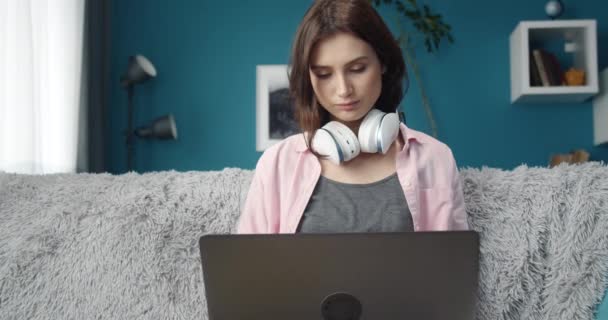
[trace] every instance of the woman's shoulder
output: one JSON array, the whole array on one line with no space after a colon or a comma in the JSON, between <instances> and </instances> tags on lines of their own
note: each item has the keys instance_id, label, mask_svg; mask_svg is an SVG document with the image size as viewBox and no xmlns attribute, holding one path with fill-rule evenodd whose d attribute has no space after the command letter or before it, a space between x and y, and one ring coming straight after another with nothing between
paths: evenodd
<instances>
[{"instance_id":1,"label":"woman's shoulder","mask_svg":"<svg viewBox=\"0 0 608 320\"><path fill-rule=\"evenodd\" d=\"M276 167L279 163L283 163L293 161L302 153L308 150L305 139L304 134L298 133L285 138L269 147L265 150L258 161L257 167L266 166Z\"/></svg>"},{"instance_id":2,"label":"woman's shoulder","mask_svg":"<svg viewBox=\"0 0 608 320\"><path fill-rule=\"evenodd\" d=\"M458 177L457 172L458 172L456 160L450 147L445 143L429 135L409 128L407 131L410 137L410 150L416 150L409 154L419 160L416 163L416 169L418 172L418 181L421 188L428 188L431 186L452 186ZM404 167L408 166L408 162L401 162Z\"/></svg>"},{"instance_id":3,"label":"woman's shoulder","mask_svg":"<svg viewBox=\"0 0 608 320\"><path fill-rule=\"evenodd\" d=\"M422 151L442 155L448 155L452 156L452 152L450 147L445 143L423 132L412 129L402 124L402 132L405 138L410 142L416 142Z\"/></svg>"}]
</instances>

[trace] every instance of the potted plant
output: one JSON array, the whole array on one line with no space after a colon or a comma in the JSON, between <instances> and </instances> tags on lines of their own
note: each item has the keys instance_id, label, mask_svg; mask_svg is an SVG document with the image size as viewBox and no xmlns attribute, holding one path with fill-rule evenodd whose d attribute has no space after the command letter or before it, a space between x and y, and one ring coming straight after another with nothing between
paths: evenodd
<instances>
[{"instance_id":1,"label":"potted plant","mask_svg":"<svg viewBox=\"0 0 608 320\"><path fill-rule=\"evenodd\" d=\"M382 6L391 6L396 10L398 31L397 39L403 51L405 63L410 68L419 87L422 102L433 136L437 138L438 134L437 127L429 100L421 80L420 71L416 59L415 52L416 44L411 33L402 25L404 20L409 21L413 26L424 38L424 44L427 52L432 53L438 50L442 40L446 39L451 43L455 42L451 32L451 26L444 22L441 15L433 13L427 5L420 6L416 0L369 0L373 5L378 8Z\"/></svg>"}]
</instances>

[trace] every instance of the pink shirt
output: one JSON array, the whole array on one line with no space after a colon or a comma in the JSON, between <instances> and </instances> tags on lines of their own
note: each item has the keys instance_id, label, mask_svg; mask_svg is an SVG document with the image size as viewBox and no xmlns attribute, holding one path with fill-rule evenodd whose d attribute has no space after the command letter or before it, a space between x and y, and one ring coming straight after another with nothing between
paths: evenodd
<instances>
[{"instance_id":1,"label":"pink shirt","mask_svg":"<svg viewBox=\"0 0 608 320\"><path fill-rule=\"evenodd\" d=\"M307 147L303 135L299 134L287 138L267 149L259 159L243 210L239 219L237 227L237 233L295 233L321 173L321 166L317 158ZM455 160L449 147L426 134L408 128L402 123L400 129L405 142L404 147L397 153L396 166L397 174L412 216L415 231L468 230L462 187Z\"/></svg>"}]
</instances>

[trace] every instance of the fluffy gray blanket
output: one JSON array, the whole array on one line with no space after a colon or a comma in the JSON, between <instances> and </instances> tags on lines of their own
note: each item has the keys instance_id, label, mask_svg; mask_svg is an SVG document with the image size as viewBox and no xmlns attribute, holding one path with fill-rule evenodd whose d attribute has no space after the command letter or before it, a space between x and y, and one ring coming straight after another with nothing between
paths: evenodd
<instances>
[{"instance_id":1,"label":"fluffy gray blanket","mask_svg":"<svg viewBox=\"0 0 608 320\"><path fill-rule=\"evenodd\" d=\"M480 309L478 319L594 319L594 313L607 285L608 274L608 168L595 162L581 165L563 165L552 169L519 167L510 172L495 169L463 170L465 200L471 227L480 233L481 239Z\"/></svg>"},{"instance_id":2,"label":"fluffy gray blanket","mask_svg":"<svg viewBox=\"0 0 608 320\"><path fill-rule=\"evenodd\" d=\"M122 175L94 174L31 176L0 173L0 316L5 319L206 319L206 308L197 239L206 233L227 233L232 231L253 172L234 168L216 172L167 172ZM608 168L595 164L548 169L520 167L512 171L467 169L462 171L469 220L473 228L481 233L481 274L478 319L593 319L593 312L605 289L608 271Z\"/></svg>"}]
</instances>

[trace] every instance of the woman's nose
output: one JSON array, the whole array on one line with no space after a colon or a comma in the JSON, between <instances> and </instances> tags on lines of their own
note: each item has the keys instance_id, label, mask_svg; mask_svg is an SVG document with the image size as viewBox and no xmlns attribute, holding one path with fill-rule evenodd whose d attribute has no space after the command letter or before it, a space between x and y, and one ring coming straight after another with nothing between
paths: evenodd
<instances>
[{"instance_id":1,"label":"woman's nose","mask_svg":"<svg viewBox=\"0 0 608 320\"><path fill-rule=\"evenodd\" d=\"M352 85L347 77L341 76L337 78L337 93L339 97L346 97L350 96L353 92L353 88Z\"/></svg>"}]
</instances>

